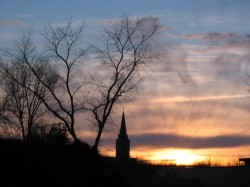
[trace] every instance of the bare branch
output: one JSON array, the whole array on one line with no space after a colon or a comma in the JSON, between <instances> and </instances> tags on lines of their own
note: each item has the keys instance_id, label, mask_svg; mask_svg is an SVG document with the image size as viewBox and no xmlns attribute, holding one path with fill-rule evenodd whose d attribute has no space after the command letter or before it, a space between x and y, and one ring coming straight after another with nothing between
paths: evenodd
<instances>
[{"instance_id":1,"label":"bare branch","mask_svg":"<svg viewBox=\"0 0 250 187\"><path fill-rule=\"evenodd\" d=\"M97 47L93 47L102 58L103 65L109 73L99 81L93 81L94 89L95 94L91 93L95 98L94 103L88 103L90 111L91 110L98 126L99 130L96 139L94 147L97 148L103 130L106 124L108 124L110 115L114 106L120 99L124 99L127 94L136 90L142 79L140 72L141 67L147 64L152 58L151 40L156 34L159 28L159 20L155 18L146 17L135 19L131 19L126 16L120 20L112 24L110 28L105 28L105 45L103 49Z\"/></svg>"}]
</instances>

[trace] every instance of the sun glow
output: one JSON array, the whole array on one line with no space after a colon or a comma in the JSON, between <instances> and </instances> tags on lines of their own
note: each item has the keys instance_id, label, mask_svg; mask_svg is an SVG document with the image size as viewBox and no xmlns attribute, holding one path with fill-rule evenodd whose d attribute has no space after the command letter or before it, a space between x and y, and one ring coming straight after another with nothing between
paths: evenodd
<instances>
[{"instance_id":1,"label":"sun glow","mask_svg":"<svg viewBox=\"0 0 250 187\"><path fill-rule=\"evenodd\" d=\"M157 160L162 161L160 160L167 161L165 160L176 161L174 162L178 165L191 165L197 162L201 161L205 159L203 156L196 155L191 153L190 151L186 150L173 150L171 151L162 151L156 152L152 157L151 155L150 160Z\"/></svg>"}]
</instances>

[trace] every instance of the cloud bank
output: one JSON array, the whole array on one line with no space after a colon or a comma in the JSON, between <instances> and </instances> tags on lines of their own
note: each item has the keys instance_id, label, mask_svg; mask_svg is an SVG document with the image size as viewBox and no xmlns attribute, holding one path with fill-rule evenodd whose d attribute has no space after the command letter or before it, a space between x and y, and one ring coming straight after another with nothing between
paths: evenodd
<instances>
[{"instance_id":1,"label":"cloud bank","mask_svg":"<svg viewBox=\"0 0 250 187\"><path fill-rule=\"evenodd\" d=\"M158 134L146 134L134 135L130 136L131 143L132 147L144 147L157 149L158 148L169 148L192 149L198 149L219 148L232 148L242 146L250 146L250 137L248 136L236 135L226 135L206 137L200 136L191 136L172 134L162 134L156 133ZM105 139L104 138L103 143L110 145L112 145L114 141L113 139Z\"/></svg>"}]
</instances>

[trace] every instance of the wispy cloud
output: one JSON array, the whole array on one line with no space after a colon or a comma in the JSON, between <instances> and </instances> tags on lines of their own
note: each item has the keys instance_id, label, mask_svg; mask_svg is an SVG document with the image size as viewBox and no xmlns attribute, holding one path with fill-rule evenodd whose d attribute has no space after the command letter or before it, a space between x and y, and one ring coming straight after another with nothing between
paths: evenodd
<instances>
[{"instance_id":1,"label":"wispy cloud","mask_svg":"<svg viewBox=\"0 0 250 187\"><path fill-rule=\"evenodd\" d=\"M95 20L95 22L97 25L108 26L106 25L111 25L117 21L118 21L122 18L111 18L109 19L99 19ZM145 19L144 24L146 27L147 23L149 24L159 21L160 18L155 16L144 16L143 18ZM141 17L133 16L129 16L130 20L136 20ZM162 28L165 30L170 30L173 28L169 26L168 27L166 26ZM146 21L148 22L145 22Z\"/></svg>"},{"instance_id":2,"label":"wispy cloud","mask_svg":"<svg viewBox=\"0 0 250 187\"><path fill-rule=\"evenodd\" d=\"M202 41L218 41L227 40L231 39L231 40L239 37L240 36L239 33L235 32L226 33L210 32L208 33L194 34L190 34L186 35L186 38L189 39L194 39Z\"/></svg>"},{"instance_id":3,"label":"wispy cloud","mask_svg":"<svg viewBox=\"0 0 250 187\"><path fill-rule=\"evenodd\" d=\"M33 18L37 16L34 14L21 14L17 17L24 18Z\"/></svg>"},{"instance_id":4,"label":"wispy cloud","mask_svg":"<svg viewBox=\"0 0 250 187\"><path fill-rule=\"evenodd\" d=\"M196 19L194 22L193 20L188 23L188 25L193 26L202 26L206 25L210 26L213 25L224 24L231 23L237 21L234 16L228 17L227 18L221 15L210 16L210 15L205 16L200 15L196 15Z\"/></svg>"},{"instance_id":5,"label":"wispy cloud","mask_svg":"<svg viewBox=\"0 0 250 187\"><path fill-rule=\"evenodd\" d=\"M203 101L216 100L233 99L238 98L242 98L249 97L249 95L247 94L241 94L237 95L218 95L198 97L186 97L182 96L163 98L159 98L153 99L151 100L152 104L157 103L163 103L161 102L168 103L185 102L196 102Z\"/></svg>"},{"instance_id":6,"label":"wispy cloud","mask_svg":"<svg viewBox=\"0 0 250 187\"><path fill-rule=\"evenodd\" d=\"M9 19L1 19L0 22L0 26L17 26L17 27L21 25L22 23L20 20L16 19L11 20Z\"/></svg>"},{"instance_id":7,"label":"wispy cloud","mask_svg":"<svg viewBox=\"0 0 250 187\"><path fill-rule=\"evenodd\" d=\"M98 25L104 26L108 25L112 25L116 20L117 22L117 19L99 19L94 22Z\"/></svg>"},{"instance_id":8,"label":"wispy cloud","mask_svg":"<svg viewBox=\"0 0 250 187\"><path fill-rule=\"evenodd\" d=\"M221 47L224 49L225 52L225 49L236 48L234 47L240 48L249 48L250 46L250 35L248 34L241 34L237 32L220 33L218 32L207 32L209 33L205 33L189 34L184 36L183 38L186 39L191 40L195 40L201 42L208 42L211 44L215 44L212 46L218 47L216 48Z\"/></svg>"}]
</instances>

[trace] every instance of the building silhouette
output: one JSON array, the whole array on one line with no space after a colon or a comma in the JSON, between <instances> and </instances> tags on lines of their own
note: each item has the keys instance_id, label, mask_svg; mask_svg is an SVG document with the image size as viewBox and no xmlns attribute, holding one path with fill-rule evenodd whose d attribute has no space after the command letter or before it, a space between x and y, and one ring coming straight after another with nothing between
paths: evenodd
<instances>
[{"instance_id":1,"label":"building silhouette","mask_svg":"<svg viewBox=\"0 0 250 187\"><path fill-rule=\"evenodd\" d=\"M124 111L123 111L121 123L120 129L120 133L118 135L118 139L116 141L116 158L120 160L129 160L130 158L130 139L129 141L128 136L126 128L126 124Z\"/></svg>"}]
</instances>

